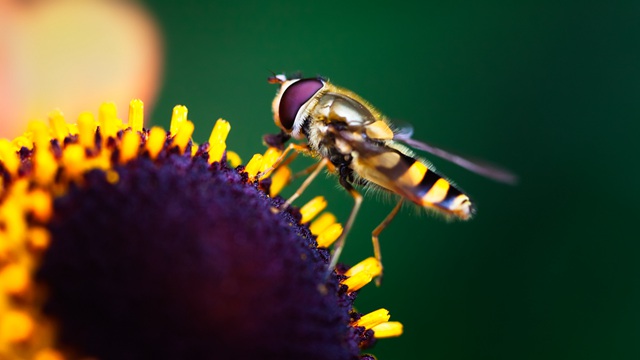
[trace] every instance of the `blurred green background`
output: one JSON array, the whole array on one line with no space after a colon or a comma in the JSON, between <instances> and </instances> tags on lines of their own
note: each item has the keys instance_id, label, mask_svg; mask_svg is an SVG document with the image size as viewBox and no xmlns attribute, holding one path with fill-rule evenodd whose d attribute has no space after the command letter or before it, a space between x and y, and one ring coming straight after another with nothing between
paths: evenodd
<instances>
[{"instance_id":1,"label":"blurred green background","mask_svg":"<svg viewBox=\"0 0 640 360\"><path fill-rule=\"evenodd\" d=\"M386 272L382 288L365 287L355 303L362 313L385 307L406 326L403 337L381 341L370 351L380 359L640 359L640 238L635 234L640 196L636 138L640 133L640 2L485 1L481 2L430 1L410 3L381 1L269 2L149 1L145 3L158 21L165 39L166 65L161 94L152 116L154 124L168 125L172 106L185 103L196 126L195 141L206 141L213 122L220 116L233 122L228 145L247 161L253 153L264 152L261 135L276 132L270 108L277 86L266 84L270 71L321 75L362 95L390 117L414 124L416 138L507 166L522 178L516 187L498 184L434 158L437 168L464 188L478 204L478 216L470 221L449 223L406 207L381 237ZM343 261L352 264L372 254L369 233L394 204L369 195L348 240ZM325 194L338 218L345 220L353 200L330 178L322 178L303 196L298 205L318 194ZM295 165L300 169L311 163L308 159Z\"/></svg>"}]
</instances>

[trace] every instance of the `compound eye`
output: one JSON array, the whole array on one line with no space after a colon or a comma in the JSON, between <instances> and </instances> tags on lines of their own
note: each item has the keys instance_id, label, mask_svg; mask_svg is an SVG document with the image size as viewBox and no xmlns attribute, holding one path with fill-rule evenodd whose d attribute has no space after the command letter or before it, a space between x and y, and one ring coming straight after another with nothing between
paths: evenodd
<instances>
[{"instance_id":1,"label":"compound eye","mask_svg":"<svg viewBox=\"0 0 640 360\"><path fill-rule=\"evenodd\" d=\"M279 115L280 123L285 130L290 131L293 129L296 116L301 107L323 87L323 82L317 79L302 79L289 86L284 92L281 98L279 106Z\"/></svg>"}]
</instances>

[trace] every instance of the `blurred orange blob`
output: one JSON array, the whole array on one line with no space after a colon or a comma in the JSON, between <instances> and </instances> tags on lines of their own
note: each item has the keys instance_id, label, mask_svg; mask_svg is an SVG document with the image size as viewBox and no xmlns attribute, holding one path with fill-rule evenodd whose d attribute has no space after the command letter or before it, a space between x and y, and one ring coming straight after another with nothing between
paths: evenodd
<instances>
[{"instance_id":1,"label":"blurred orange blob","mask_svg":"<svg viewBox=\"0 0 640 360\"><path fill-rule=\"evenodd\" d=\"M23 132L29 119L42 119L54 108L63 108L68 118L75 118L82 112L106 101L114 102L121 111L128 108L129 101L133 98L140 98L150 109L153 104L159 87L162 64L162 43L157 25L143 7L133 2L98 0L47 0L34 1L0 0L0 23L2 27L0 34L0 136L11 138Z\"/></svg>"}]
</instances>

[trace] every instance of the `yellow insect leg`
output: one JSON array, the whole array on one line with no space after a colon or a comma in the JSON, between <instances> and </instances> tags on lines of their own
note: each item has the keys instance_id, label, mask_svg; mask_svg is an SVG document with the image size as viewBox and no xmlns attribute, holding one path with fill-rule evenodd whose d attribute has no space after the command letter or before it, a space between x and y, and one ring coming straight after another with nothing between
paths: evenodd
<instances>
[{"instance_id":1,"label":"yellow insect leg","mask_svg":"<svg viewBox=\"0 0 640 360\"><path fill-rule=\"evenodd\" d=\"M379 241L379 236L382 231L387 227L397 214L400 209L404 199L402 197L392 210L378 226L373 230L372 235L372 239L374 250L374 254L379 263L381 268L380 273L376 278L376 285L380 286L382 280L383 272L382 260Z\"/></svg>"},{"instance_id":2,"label":"yellow insect leg","mask_svg":"<svg viewBox=\"0 0 640 360\"><path fill-rule=\"evenodd\" d=\"M362 195L349 184L345 182L341 181L341 183L347 190L354 199L354 205L352 209L347 222L342 233L338 239L335 243L331 261L328 268L327 277L333 272L338 261L344 246L346 238L355 220L357 214L361 205L363 199Z\"/></svg>"},{"instance_id":3,"label":"yellow insect leg","mask_svg":"<svg viewBox=\"0 0 640 360\"><path fill-rule=\"evenodd\" d=\"M320 172L326 165L328 163L328 159L324 158L318 163L318 165L311 174L307 177L303 183L289 199L284 204L279 211L283 211L289 207L293 201L295 201L306 189L317 176Z\"/></svg>"}]
</instances>

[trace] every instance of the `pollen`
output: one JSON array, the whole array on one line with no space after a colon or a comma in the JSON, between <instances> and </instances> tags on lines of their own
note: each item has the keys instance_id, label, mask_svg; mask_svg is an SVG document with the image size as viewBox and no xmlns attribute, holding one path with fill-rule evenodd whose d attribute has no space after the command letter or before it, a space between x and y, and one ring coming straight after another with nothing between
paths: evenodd
<instances>
[{"instance_id":1,"label":"pollen","mask_svg":"<svg viewBox=\"0 0 640 360\"><path fill-rule=\"evenodd\" d=\"M15 147L17 151L18 150L24 147L28 149L32 149L33 147L33 141L29 138L25 136L19 136L14 139L13 139L12 143Z\"/></svg>"},{"instance_id":2,"label":"pollen","mask_svg":"<svg viewBox=\"0 0 640 360\"><path fill-rule=\"evenodd\" d=\"M361 271L341 282L348 287L348 292L351 292L359 290L366 285L372 281L373 277L371 273L365 271Z\"/></svg>"},{"instance_id":3,"label":"pollen","mask_svg":"<svg viewBox=\"0 0 640 360\"><path fill-rule=\"evenodd\" d=\"M354 326L361 326L366 329L370 329L378 325L388 321L390 318L390 314L388 310L382 308L365 315L355 322Z\"/></svg>"},{"instance_id":4,"label":"pollen","mask_svg":"<svg viewBox=\"0 0 640 360\"><path fill-rule=\"evenodd\" d=\"M46 125L41 121L32 121L29 125L29 129L32 134L35 148L34 163L34 178L37 183L41 185L49 184L53 179L57 170L57 164L53 154L49 151L50 143L49 131Z\"/></svg>"},{"instance_id":5,"label":"pollen","mask_svg":"<svg viewBox=\"0 0 640 360\"><path fill-rule=\"evenodd\" d=\"M272 174L271 179L272 183L270 189L270 195L275 196L279 194L285 186L289 184L292 176L292 172L290 168L286 166L281 166L276 170Z\"/></svg>"},{"instance_id":6,"label":"pollen","mask_svg":"<svg viewBox=\"0 0 640 360\"><path fill-rule=\"evenodd\" d=\"M149 132L147 141L146 146L150 156L152 159L156 159L158 155L162 149L165 143L166 139L166 134L165 130L160 127L152 127Z\"/></svg>"},{"instance_id":7,"label":"pollen","mask_svg":"<svg viewBox=\"0 0 640 360\"><path fill-rule=\"evenodd\" d=\"M31 248L37 251L41 251L45 249L49 246L50 242L50 236L49 232L45 229L41 227L33 227L28 230L27 237L28 241Z\"/></svg>"},{"instance_id":8,"label":"pollen","mask_svg":"<svg viewBox=\"0 0 640 360\"><path fill-rule=\"evenodd\" d=\"M63 150L62 164L69 178L74 179L79 179L84 172L86 167L85 154L85 149L82 145L78 144L71 144Z\"/></svg>"},{"instance_id":9,"label":"pollen","mask_svg":"<svg viewBox=\"0 0 640 360\"><path fill-rule=\"evenodd\" d=\"M134 158L138 155L138 151L140 146L140 138L139 134L135 131L128 131L123 134L121 143L120 154L120 163L126 163Z\"/></svg>"},{"instance_id":10,"label":"pollen","mask_svg":"<svg viewBox=\"0 0 640 360\"><path fill-rule=\"evenodd\" d=\"M221 160L224 153L226 149L226 140L231 128L229 122L219 118L216 122L209 138L209 163L218 162Z\"/></svg>"},{"instance_id":11,"label":"pollen","mask_svg":"<svg viewBox=\"0 0 640 360\"><path fill-rule=\"evenodd\" d=\"M246 173L248 174L250 178L255 178L258 173L259 173L260 169L262 166L263 156L260 154L255 154L247 164L245 168Z\"/></svg>"},{"instance_id":12,"label":"pollen","mask_svg":"<svg viewBox=\"0 0 640 360\"><path fill-rule=\"evenodd\" d=\"M329 226L318 235L316 240L319 248L327 248L336 241L343 232L343 226L339 223L334 223Z\"/></svg>"},{"instance_id":13,"label":"pollen","mask_svg":"<svg viewBox=\"0 0 640 360\"><path fill-rule=\"evenodd\" d=\"M5 168L12 176L17 174L18 169L20 165L20 160L15 149L14 145L9 141L5 139L0 139L0 158Z\"/></svg>"},{"instance_id":14,"label":"pollen","mask_svg":"<svg viewBox=\"0 0 640 360\"><path fill-rule=\"evenodd\" d=\"M84 112L80 114L77 122L79 141L80 145L88 149L94 148L95 144L95 140L96 122L92 113L88 112Z\"/></svg>"},{"instance_id":15,"label":"pollen","mask_svg":"<svg viewBox=\"0 0 640 360\"><path fill-rule=\"evenodd\" d=\"M260 179L266 178L266 177L270 176L273 171L273 167L282 154L282 151L274 147L269 147L265 153L264 152L262 164L260 170L261 175Z\"/></svg>"},{"instance_id":16,"label":"pollen","mask_svg":"<svg viewBox=\"0 0 640 360\"><path fill-rule=\"evenodd\" d=\"M65 357L59 352L52 349L45 349L37 352L35 356L34 355L34 360L65 360Z\"/></svg>"},{"instance_id":17,"label":"pollen","mask_svg":"<svg viewBox=\"0 0 640 360\"><path fill-rule=\"evenodd\" d=\"M336 223L337 219L333 214L329 212L325 212L312 222L309 227L312 234L317 236L331 225Z\"/></svg>"},{"instance_id":18,"label":"pollen","mask_svg":"<svg viewBox=\"0 0 640 360\"><path fill-rule=\"evenodd\" d=\"M236 152L232 151L227 151L227 160L233 168L234 168L242 164L242 161L240 157Z\"/></svg>"},{"instance_id":19,"label":"pollen","mask_svg":"<svg viewBox=\"0 0 640 360\"><path fill-rule=\"evenodd\" d=\"M366 259L355 265L345 272L345 275L350 277L362 272L370 273L374 277L380 275L382 271L382 267L379 261L374 257L370 257Z\"/></svg>"},{"instance_id":20,"label":"pollen","mask_svg":"<svg viewBox=\"0 0 640 360\"><path fill-rule=\"evenodd\" d=\"M34 329L34 321L28 314L23 311L8 311L0 321L0 342L4 340L10 343L17 343L27 341L32 336Z\"/></svg>"},{"instance_id":21,"label":"pollen","mask_svg":"<svg viewBox=\"0 0 640 360\"><path fill-rule=\"evenodd\" d=\"M179 130L182 126L187 120L188 110L186 106L180 105L176 105L173 109L170 125L170 133L174 135L178 133Z\"/></svg>"},{"instance_id":22,"label":"pollen","mask_svg":"<svg viewBox=\"0 0 640 360\"><path fill-rule=\"evenodd\" d=\"M326 208L327 204L326 199L322 196L317 196L311 200L300 208L300 210L302 217L301 223L306 223L310 221Z\"/></svg>"},{"instance_id":23,"label":"pollen","mask_svg":"<svg viewBox=\"0 0 640 360\"><path fill-rule=\"evenodd\" d=\"M402 323L395 321L389 322L384 322L375 326L370 329L374 331L374 336L379 339L384 338L398 337L398 336L402 335L403 331L403 327Z\"/></svg>"},{"instance_id":24,"label":"pollen","mask_svg":"<svg viewBox=\"0 0 640 360\"><path fill-rule=\"evenodd\" d=\"M114 184L118 182L120 178L118 172L112 169L110 169L105 172L106 181L110 183L110 184Z\"/></svg>"},{"instance_id":25,"label":"pollen","mask_svg":"<svg viewBox=\"0 0 640 360\"><path fill-rule=\"evenodd\" d=\"M58 167L57 163L53 155L48 151L44 149L40 148L42 150L36 150L34 162L34 178L36 182L40 185L46 185L52 182L55 175L57 171Z\"/></svg>"},{"instance_id":26,"label":"pollen","mask_svg":"<svg viewBox=\"0 0 640 360\"><path fill-rule=\"evenodd\" d=\"M190 140L192 135L195 128L193 122L186 120L180 125L178 131L173 140L175 145L177 145L182 153L184 153L187 146Z\"/></svg>"},{"instance_id":27,"label":"pollen","mask_svg":"<svg viewBox=\"0 0 640 360\"><path fill-rule=\"evenodd\" d=\"M45 222L49 220L52 214L52 207L53 207L51 195L41 189L35 189L29 193L27 198L28 200L28 208L36 219L42 222Z\"/></svg>"},{"instance_id":28,"label":"pollen","mask_svg":"<svg viewBox=\"0 0 640 360\"><path fill-rule=\"evenodd\" d=\"M105 143L109 137L115 137L122 123L117 117L117 112L116 107L114 103L108 102L101 105L99 109L99 119L100 129L103 136L103 143Z\"/></svg>"},{"instance_id":29,"label":"pollen","mask_svg":"<svg viewBox=\"0 0 640 360\"><path fill-rule=\"evenodd\" d=\"M143 102L139 99L135 99L130 102L129 107L129 113L128 124L133 132L142 132L144 124L144 106Z\"/></svg>"},{"instance_id":30,"label":"pollen","mask_svg":"<svg viewBox=\"0 0 640 360\"><path fill-rule=\"evenodd\" d=\"M69 135L69 129L65 121L63 113L59 110L53 110L49 115L50 128L51 128L54 138L61 142Z\"/></svg>"},{"instance_id":31,"label":"pollen","mask_svg":"<svg viewBox=\"0 0 640 360\"><path fill-rule=\"evenodd\" d=\"M10 295L17 295L24 294L30 285L30 277L29 273L25 267L17 264L12 264L4 267L0 272L0 284L4 292Z\"/></svg>"}]
</instances>

